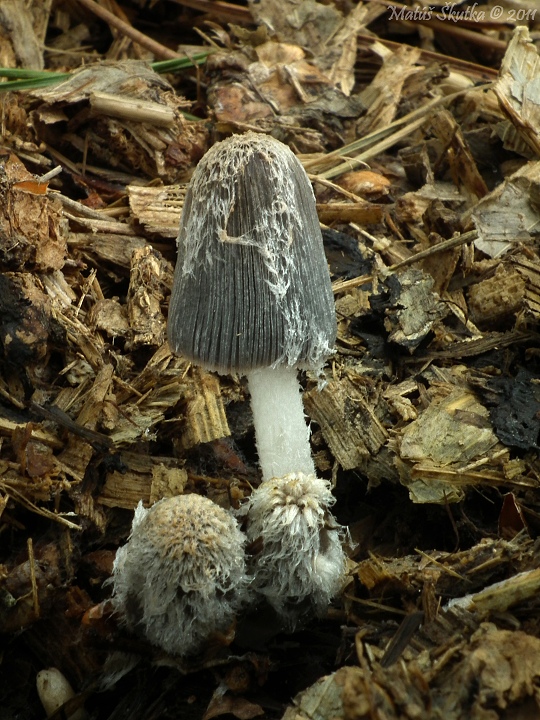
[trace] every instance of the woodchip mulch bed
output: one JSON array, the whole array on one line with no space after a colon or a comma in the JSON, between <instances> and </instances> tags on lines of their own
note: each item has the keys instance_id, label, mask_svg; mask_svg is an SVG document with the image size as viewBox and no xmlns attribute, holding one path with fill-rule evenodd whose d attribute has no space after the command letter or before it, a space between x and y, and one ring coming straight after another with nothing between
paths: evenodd
<instances>
[{"instance_id":1,"label":"woodchip mulch bed","mask_svg":"<svg viewBox=\"0 0 540 720\"><path fill-rule=\"evenodd\" d=\"M488 0L483 4L414 7L384 0L363 3L265 0L244 5L206 0L33 0L5 0L0 6L0 64L9 83L9 69L25 70L34 87L0 85L0 498L0 718L43 718L35 686L37 671L55 665L77 692L70 706L90 718L260 717L296 719L536 718L540 707L540 466L538 458L540 421L540 83L540 11L535 0ZM337 350L325 367L325 385L307 372L302 375L317 470L335 485L337 519L351 528L349 582L326 616L293 633L265 637L265 619L255 617L245 637L215 645L193 663L179 662L126 632L107 611L107 586L116 550L128 537L134 506L184 492L202 493L225 507L237 507L259 481L247 390L242 378L210 374L171 354L166 341L166 319L175 258L175 241L187 181L197 162L216 140L248 130L270 133L295 150L313 183L335 295L338 330ZM188 56L187 66L173 74L149 63Z\"/></svg>"}]
</instances>

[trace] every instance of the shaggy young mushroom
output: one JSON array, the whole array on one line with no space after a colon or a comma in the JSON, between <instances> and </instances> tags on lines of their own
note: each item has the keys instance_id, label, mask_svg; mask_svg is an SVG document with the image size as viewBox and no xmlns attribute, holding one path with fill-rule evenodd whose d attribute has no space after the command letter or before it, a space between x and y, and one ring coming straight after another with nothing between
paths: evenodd
<instances>
[{"instance_id":1,"label":"shaggy young mushroom","mask_svg":"<svg viewBox=\"0 0 540 720\"><path fill-rule=\"evenodd\" d=\"M226 632L232 625L238 612L246 600L250 580L246 573L245 560L245 538L232 515L206 498L193 493L160 500L147 510L140 502L135 512L130 538L116 553L112 579L113 588L112 605L124 623L132 630L140 629L151 643L170 653L184 657L197 653L213 634Z\"/></svg>"},{"instance_id":2,"label":"shaggy young mushroom","mask_svg":"<svg viewBox=\"0 0 540 720\"><path fill-rule=\"evenodd\" d=\"M232 137L213 146L198 165L188 187L180 225L177 260L168 321L168 336L172 349L209 370L247 376L263 483L246 505L248 539L262 538L263 550L257 557L257 570L254 584L280 612L286 602L299 603L310 595L320 609L339 588L345 565L337 527L328 510L333 501L328 482L316 478L298 378L298 368L320 371L336 340L336 322L332 290L312 188L302 165L288 147L272 137L252 132ZM278 579L274 571L278 565L282 568Z\"/></svg>"}]
</instances>

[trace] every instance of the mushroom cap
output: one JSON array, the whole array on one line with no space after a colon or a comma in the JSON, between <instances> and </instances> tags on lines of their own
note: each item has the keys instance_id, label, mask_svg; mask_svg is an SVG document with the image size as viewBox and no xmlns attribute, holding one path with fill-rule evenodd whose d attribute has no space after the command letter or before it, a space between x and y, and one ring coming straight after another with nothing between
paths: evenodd
<instances>
[{"instance_id":1,"label":"mushroom cap","mask_svg":"<svg viewBox=\"0 0 540 720\"><path fill-rule=\"evenodd\" d=\"M333 296L311 184L302 165L287 146L270 136L251 132L231 137L213 146L198 164L188 188L180 225L177 262L168 320L168 336L172 349L207 369L244 374L255 369L281 364L318 369L332 351L336 336L336 323Z\"/></svg>"}]
</instances>

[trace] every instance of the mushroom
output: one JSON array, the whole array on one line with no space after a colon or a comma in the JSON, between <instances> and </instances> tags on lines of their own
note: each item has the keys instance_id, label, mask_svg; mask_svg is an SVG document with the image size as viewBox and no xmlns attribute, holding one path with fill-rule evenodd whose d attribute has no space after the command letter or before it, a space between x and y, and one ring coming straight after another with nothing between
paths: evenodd
<instances>
[{"instance_id":1,"label":"mushroom","mask_svg":"<svg viewBox=\"0 0 540 720\"><path fill-rule=\"evenodd\" d=\"M246 600L250 581L245 568L245 538L231 514L208 499L195 493L160 500L147 510L140 502L136 509L129 541L117 551L113 569L113 607L130 630L140 629L151 643L170 653L184 657L197 653L212 636L230 630L238 612Z\"/></svg>"},{"instance_id":2,"label":"mushroom","mask_svg":"<svg viewBox=\"0 0 540 720\"><path fill-rule=\"evenodd\" d=\"M251 132L233 136L213 146L198 164L187 190L178 239L178 254L168 320L168 335L171 348L205 369L247 376L258 452L263 483L247 506L248 538L255 527L262 532L263 550L257 558L257 567L274 566L275 542L264 538L265 523L252 519L253 513L262 512L258 496L267 482L297 484L293 494L277 492L281 499L276 503L297 504L297 516L317 530L316 534L338 532L328 529L329 507L333 499L327 481L317 479L309 442L310 434L303 408L297 369L309 369L318 373L332 350L336 336L336 321L332 290L312 188L301 164L288 147L270 136ZM289 590L279 581L281 600L275 605L280 608L287 597L299 602L321 584L318 575L319 554L325 554L328 544L322 537L299 550L302 543L286 535L294 532L295 523L283 529L282 545L291 565ZM293 581L294 568L309 565L311 583ZM331 550L336 578L344 576L344 555ZM271 573L261 572L269 599L277 594L268 587ZM334 592L338 582L322 583ZM297 552L308 553L298 566ZM267 520L275 508L269 510L263 512ZM313 513L305 508L317 506Z\"/></svg>"}]
</instances>

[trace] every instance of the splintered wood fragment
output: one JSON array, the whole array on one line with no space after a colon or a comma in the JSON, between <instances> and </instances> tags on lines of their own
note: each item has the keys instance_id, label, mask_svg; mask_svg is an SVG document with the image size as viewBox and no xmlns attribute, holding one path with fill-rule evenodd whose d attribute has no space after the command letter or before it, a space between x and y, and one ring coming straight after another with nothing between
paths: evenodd
<instances>
[{"instance_id":1,"label":"splintered wood fragment","mask_svg":"<svg viewBox=\"0 0 540 720\"><path fill-rule=\"evenodd\" d=\"M134 402L123 402L122 407L122 412L118 414L114 429L110 433L111 440L115 443L131 443L138 439L143 438L147 441L155 437L155 426L164 420L165 413L175 407L185 394L185 386L175 373L173 378L162 378L158 380L156 372L144 372L139 376L136 391L144 388L144 393Z\"/></svg>"},{"instance_id":2,"label":"splintered wood fragment","mask_svg":"<svg viewBox=\"0 0 540 720\"><path fill-rule=\"evenodd\" d=\"M443 359L455 359L476 356L490 351L496 348L508 347L516 344L529 342L537 336L533 333L514 330L506 333L497 333L493 332L480 338L453 343L447 350L431 351L424 356L427 359L433 359L438 358Z\"/></svg>"},{"instance_id":3,"label":"splintered wood fragment","mask_svg":"<svg viewBox=\"0 0 540 720\"><path fill-rule=\"evenodd\" d=\"M421 251L391 266L388 271L394 272L404 267L411 265L438 254L463 245L476 239L478 236L477 232L474 230L466 233L458 234L451 238L442 241L431 247Z\"/></svg>"},{"instance_id":4,"label":"splintered wood fragment","mask_svg":"<svg viewBox=\"0 0 540 720\"><path fill-rule=\"evenodd\" d=\"M187 482L187 473L184 469L171 465L170 459L160 458L154 458L136 453L124 452L121 457L124 467L122 471L114 470L107 473L106 479L98 499L99 504L109 507L118 507L133 510L141 499L146 506L152 504L161 498L181 494Z\"/></svg>"},{"instance_id":5,"label":"splintered wood fragment","mask_svg":"<svg viewBox=\"0 0 540 720\"><path fill-rule=\"evenodd\" d=\"M47 519L58 523L70 529L79 530L84 529L62 515L53 512L45 507L38 506L26 497L26 495L18 491L13 485L0 481L0 489L23 507L30 511ZM71 512L65 514L75 515Z\"/></svg>"},{"instance_id":6,"label":"splintered wood fragment","mask_svg":"<svg viewBox=\"0 0 540 720\"><path fill-rule=\"evenodd\" d=\"M335 458L345 470L358 468L369 456L376 455L387 439L387 433L376 414L377 398L372 399L368 397L347 377L340 381L330 380L321 391L315 388L305 393L303 399L307 414L320 426L323 436Z\"/></svg>"},{"instance_id":7,"label":"splintered wood fragment","mask_svg":"<svg viewBox=\"0 0 540 720\"><path fill-rule=\"evenodd\" d=\"M126 236L137 236L137 232L126 223L117 221L113 219L109 219L103 216L98 219L94 218L88 218L74 215L64 211L64 216L69 220L73 221L77 224L89 229L96 233L120 234Z\"/></svg>"},{"instance_id":8,"label":"splintered wood fragment","mask_svg":"<svg viewBox=\"0 0 540 720\"><path fill-rule=\"evenodd\" d=\"M525 142L536 158L540 153L540 87L538 80L540 73L540 57L526 26L522 25L516 27L503 59L499 73L499 80L494 84L494 89L502 109L507 116L517 132Z\"/></svg>"},{"instance_id":9,"label":"splintered wood fragment","mask_svg":"<svg viewBox=\"0 0 540 720\"><path fill-rule=\"evenodd\" d=\"M445 609L460 608L486 615L493 612L500 613L506 612L511 607L521 602L537 596L540 589L540 569L534 569L517 574L491 585L476 593L454 599L449 602Z\"/></svg>"},{"instance_id":10,"label":"splintered wood fragment","mask_svg":"<svg viewBox=\"0 0 540 720\"><path fill-rule=\"evenodd\" d=\"M172 185L164 187L142 187L130 184L127 189L132 216L149 232L157 234L163 237L172 238L177 238L181 212L185 197L186 185Z\"/></svg>"},{"instance_id":11,"label":"splintered wood fragment","mask_svg":"<svg viewBox=\"0 0 540 720\"><path fill-rule=\"evenodd\" d=\"M118 118L160 126L169 127L173 124L175 116L174 111L169 107L165 105L151 101L125 97L108 93L100 92L92 92L89 98L91 107L95 112Z\"/></svg>"},{"instance_id":12,"label":"splintered wood fragment","mask_svg":"<svg viewBox=\"0 0 540 720\"><path fill-rule=\"evenodd\" d=\"M147 244L146 240L141 237L122 234L100 233L79 233L71 232L68 238L68 245L74 248L78 248L84 253L95 255L101 260L113 263L124 268L130 268L132 254L135 250L144 248Z\"/></svg>"},{"instance_id":13,"label":"splintered wood fragment","mask_svg":"<svg viewBox=\"0 0 540 720\"><path fill-rule=\"evenodd\" d=\"M57 449L64 447L64 442L59 439L57 435L44 429L37 427L31 427L31 438L36 440L52 448ZM12 418L6 417L2 411L0 414L0 435L11 437L15 431L19 429L22 430L27 427L28 423L18 421Z\"/></svg>"},{"instance_id":14,"label":"splintered wood fragment","mask_svg":"<svg viewBox=\"0 0 540 720\"><path fill-rule=\"evenodd\" d=\"M110 364L104 364L96 375L92 386L88 393L86 401L77 418L77 424L90 430L95 430L101 418L104 401L111 388L114 367ZM74 480L80 482L84 479L86 471L94 453L94 448L89 440L72 434L58 459L64 472ZM80 492L77 497L79 514L89 517L94 514L92 509L93 501L90 495L86 496ZM101 519L96 524L101 524Z\"/></svg>"},{"instance_id":15,"label":"splintered wood fragment","mask_svg":"<svg viewBox=\"0 0 540 720\"><path fill-rule=\"evenodd\" d=\"M133 334L126 348L130 350L143 345L161 346L165 339L166 322L161 309L161 304L164 298L164 288L172 285L172 267L163 259L159 253L150 246L135 250L132 256L127 303L127 313L130 327Z\"/></svg>"},{"instance_id":16,"label":"splintered wood fragment","mask_svg":"<svg viewBox=\"0 0 540 720\"><path fill-rule=\"evenodd\" d=\"M79 438L70 438L58 458L59 466L64 474L73 481L82 483L87 469L94 452L92 446L88 443Z\"/></svg>"},{"instance_id":17,"label":"splintered wood fragment","mask_svg":"<svg viewBox=\"0 0 540 720\"><path fill-rule=\"evenodd\" d=\"M488 191L486 184L477 167L474 159L466 141L457 122L447 109L443 108L435 113L431 119L432 128L443 145L443 153L448 162L452 179L456 186L465 191L472 203L485 196Z\"/></svg>"},{"instance_id":18,"label":"splintered wood fragment","mask_svg":"<svg viewBox=\"0 0 540 720\"><path fill-rule=\"evenodd\" d=\"M375 128L385 127L393 121L402 96L404 84L409 77L420 71L416 64L420 56L420 50L403 44L393 52L387 51L382 66L373 80L366 89L359 94L363 103L368 109L364 117L357 122L357 131L358 137L365 136Z\"/></svg>"},{"instance_id":19,"label":"splintered wood fragment","mask_svg":"<svg viewBox=\"0 0 540 720\"><path fill-rule=\"evenodd\" d=\"M407 396L418 391L418 386L415 378L410 378L398 384L390 384L384 392L383 396L394 410L396 411L403 420L408 421L415 420L418 415L417 410Z\"/></svg>"},{"instance_id":20,"label":"splintered wood fragment","mask_svg":"<svg viewBox=\"0 0 540 720\"><path fill-rule=\"evenodd\" d=\"M523 306L525 298L526 286L526 281L517 269L500 264L497 268L494 276L471 286L468 295L468 304L472 319L479 327L494 326L506 322L516 316Z\"/></svg>"},{"instance_id":21,"label":"splintered wood fragment","mask_svg":"<svg viewBox=\"0 0 540 720\"><path fill-rule=\"evenodd\" d=\"M113 27L123 35L130 38L133 42L139 44L154 54L157 58L172 59L176 59L182 56L165 46L139 31L130 24L114 13L103 7L93 0L79 0L79 3L106 22L109 26Z\"/></svg>"},{"instance_id":22,"label":"splintered wood fragment","mask_svg":"<svg viewBox=\"0 0 540 720\"><path fill-rule=\"evenodd\" d=\"M537 206L537 200L540 190L540 161L531 161L502 182L490 193L480 200L470 212L470 216L476 227L479 236L475 243L476 247L489 256L496 257L509 250L518 242L531 241L531 236L540 234L540 221Z\"/></svg>"},{"instance_id":23,"label":"splintered wood fragment","mask_svg":"<svg viewBox=\"0 0 540 720\"><path fill-rule=\"evenodd\" d=\"M361 203L341 203L335 202L333 203L317 204L317 211L319 219L322 223L341 222L353 222L365 224L375 224L381 222L383 215L383 206L372 204L367 202Z\"/></svg>"},{"instance_id":24,"label":"splintered wood fragment","mask_svg":"<svg viewBox=\"0 0 540 720\"><path fill-rule=\"evenodd\" d=\"M188 449L200 443L205 443L231 435L227 420L220 390L220 382L216 375L197 369L194 373L194 384L188 397L185 412L186 421L184 430L180 438L180 444L184 449Z\"/></svg>"},{"instance_id":25,"label":"splintered wood fragment","mask_svg":"<svg viewBox=\"0 0 540 720\"><path fill-rule=\"evenodd\" d=\"M540 269L538 263L522 257L513 259L513 264L517 271L525 281L524 306L526 316L532 317L536 320L540 319Z\"/></svg>"},{"instance_id":26,"label":"splintered wood fragment","mask_svg":"<svg viewBox=\"0 0 540 720\"><path fill-rule=\"evenodd\" d=\"M333 283L332 284L332 289L335 294L351 290L360 286L368 284L373 282L373 276L369 275L365 275L347 280L339 280Z\"/></svg>"},{"instance_id":27,"label":"splintered wood fragment","mask_svg":"<svg viewBox=\"0 0 540 720\"><path fill-rule=\"evenodd\" d=\"M424 618L424 611L414 611L406 616L400 625L397 631L389 643L381 660L381 667L388 667L396 662L409 642L420 626Z\"/></svg>"},{"instance_id":28,"label":"splintered wood fragment","mask_svg":"<svg viewBox=\"0 0 540 720\"><path fill-rule=\"evenodd\" d=\"M30 536L27 540L28 558L30 573L34 614L36 619L40 617L40 608L39 597L36 578L36 569L34 552L33 541Z\"/></svg>"},{"instance_id":29,"label":"splintered wood fragment","mask_svg":"<svg viewBox=\"0 0 540 720\"><path fill-rule=\"evenodd\" d=\"M141 499L147 505L150 496L151 478L151 473L141 474L129 469L123 472L115 471L108 473L107 479L97 500L102 505L109 507L118 507L133 510L138 504Z\"/></svg>"}]
</instances>

